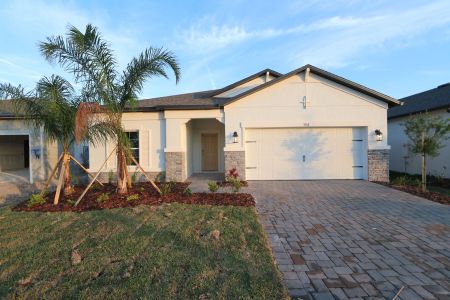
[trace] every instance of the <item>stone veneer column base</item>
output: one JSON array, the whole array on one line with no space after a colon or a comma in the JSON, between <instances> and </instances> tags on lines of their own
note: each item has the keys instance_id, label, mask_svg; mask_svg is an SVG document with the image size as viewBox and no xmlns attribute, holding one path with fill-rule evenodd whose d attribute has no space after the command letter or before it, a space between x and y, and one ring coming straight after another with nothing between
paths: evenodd
<instances>
[{"instance_id":1,"label":"stone veneer column base","mask_svg":"<svg viewBox=\"0 0 450 300\"><path fill-rule=\"evenodd\" d=\"M378 150L368 150L368 180L370 181L389 182L389 150L387 149Z\"/></svg>"},{"instance_id":2,"label":"stone veneer column base","mask_svg":"<svg viewBox=\"0 0 450 300\"><path fill-rule=\"evenodd\" d=\"M181 182L185 181L187 177L186 172L186 159L185 152L165 152L166 174L166 181L174 181Z\"/></svg>"},{"instance_id":3,"label":"stone veneer column base","mask_svg":"<svg viewBox=\"0 0 450 300\"><path fill-rule=\"evenodd\" d=\"M224 151L224 157L225 175L227 174L230 169L235 168L239 174L241 179L245 180L246 176L245 175L245 151Z\"/></svg>"}]
</instances>

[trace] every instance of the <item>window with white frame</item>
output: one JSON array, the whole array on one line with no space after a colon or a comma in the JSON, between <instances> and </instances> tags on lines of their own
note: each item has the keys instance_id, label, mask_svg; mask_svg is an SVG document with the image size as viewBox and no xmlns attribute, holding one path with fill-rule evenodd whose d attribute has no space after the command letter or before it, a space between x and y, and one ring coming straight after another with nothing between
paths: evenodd
<instances>
[{"instance_id":1,"label":"window with white frame","mask_svg":"<svg viewBox=\"0 0 450 300\"><path fill-rule=\"evenodd\" d=\"M139 132L137 131L128 131L126 133L129 139L130 143L130 147L131 153L139 164L140 161L139 152ZM131 159L127 164L133 166L136 165Z\"/></svg>"}]
</instances>

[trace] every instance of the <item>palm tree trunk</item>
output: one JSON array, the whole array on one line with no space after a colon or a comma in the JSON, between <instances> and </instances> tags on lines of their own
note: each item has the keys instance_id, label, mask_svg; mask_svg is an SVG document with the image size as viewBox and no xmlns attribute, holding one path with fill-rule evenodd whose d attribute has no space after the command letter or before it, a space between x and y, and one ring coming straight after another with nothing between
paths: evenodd
<instances>
[{"instance_id":1,"label":"palm tree trunk","mask_svg":"<svg viewBox=\"0 0 450 300\"><path fill-rule=\"evenodd\" d=\"M125 154L123 148L119 145L118 144L117 157L117 187L116 189L117 193L121 194L125 194L128 192L126 170L125 168L127 168Z\"/></svg>"},{"instance_id":2,"label":"palm tree trunk","mask_svg":"<svg viewBox=\"0 0 450 300\"><path fill-rule=\"evenodd\" d=\"M70 154L68 146L64 146L63 165L64 163L64 180L63 178L64 184L64 188L63 192L64 196L70 196L72 193L71 181L70 164Z\"/></svg>"}]
</instances>

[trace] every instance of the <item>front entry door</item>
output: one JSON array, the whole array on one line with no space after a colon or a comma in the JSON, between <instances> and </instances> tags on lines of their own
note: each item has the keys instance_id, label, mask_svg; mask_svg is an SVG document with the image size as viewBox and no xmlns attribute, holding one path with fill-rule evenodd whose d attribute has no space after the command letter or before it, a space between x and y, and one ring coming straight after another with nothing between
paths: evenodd
<instances>
[{"instance_id":1,"label":"front entry door","mask_svg":"<svg viewBox=\"0 0 450 300\"><path fill-rule=\"evenodd\" d=\"M218 171L218 135L215 133L205 133L201 135L202 151L202 171Z\"/></svg>"}]
</instances>

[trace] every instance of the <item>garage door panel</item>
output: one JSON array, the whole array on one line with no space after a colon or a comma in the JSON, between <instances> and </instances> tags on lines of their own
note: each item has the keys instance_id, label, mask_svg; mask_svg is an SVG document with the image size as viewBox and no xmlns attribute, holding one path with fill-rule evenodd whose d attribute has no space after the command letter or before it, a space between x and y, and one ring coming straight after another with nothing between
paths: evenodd
<instances>
[{"instance_id":1,"label":"garage door panel","mask_svg":"<svg viewBox=\"0 0 450 300\"><path fill-rule=\"evenodd\" d=\"M365 167L364 155L365 151L364 143L362 139L362 128L280 128L276 129L248 129L245 137L251 143L246 142L246 156L247 176L248 180L272 180L295 179L360 179L364 177Z\"/></svg>"}]
</instances>

